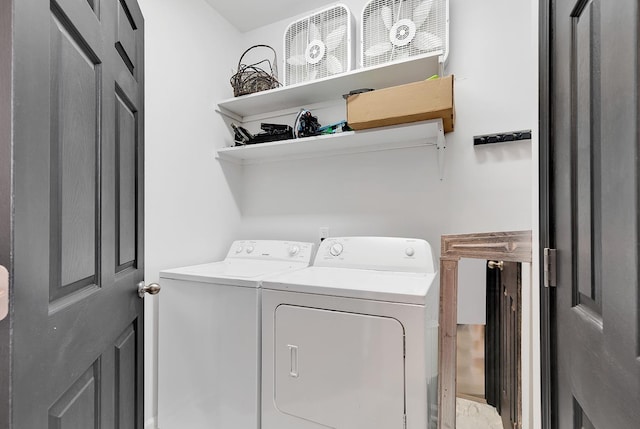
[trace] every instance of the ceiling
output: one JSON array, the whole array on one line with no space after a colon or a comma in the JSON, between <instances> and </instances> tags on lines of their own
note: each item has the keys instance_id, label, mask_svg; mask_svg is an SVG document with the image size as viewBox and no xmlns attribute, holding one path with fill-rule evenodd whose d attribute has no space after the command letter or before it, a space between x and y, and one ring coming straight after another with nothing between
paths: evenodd
<instances>
[{"instance_id":1,"label":"ceiling","mask_svg":"<svg viewBox=\"0 0 640 429\"><path fill-rule=\"evenodd\" d=\"M327 4L329 0L218 0L205 0L227 20L242 32L249 31L259 27L279 21L286 18L292 17L305 12L319 8Z\"/></svg>"}]
</instances>

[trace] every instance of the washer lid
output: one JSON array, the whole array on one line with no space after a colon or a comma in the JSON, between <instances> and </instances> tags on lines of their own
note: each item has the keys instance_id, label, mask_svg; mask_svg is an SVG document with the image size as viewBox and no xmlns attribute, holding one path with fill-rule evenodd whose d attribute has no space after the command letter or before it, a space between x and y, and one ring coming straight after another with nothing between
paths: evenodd
<instances>
[{"instance_id":1,"label":"washer lid","mask_svg":"<svg viewBox=\"0 0 640 429\"><path fill-rule=\"evenodd\" d=\"M436 273L420 273L381 271L343 268L321 267L313 266L300 270L271 277L261 283L264 289L343 297L422 305L426 304L427 294L432 290Z\"/></svg>"},{"instance_id":2,"label":"washer lid","mask_svg":"<svg viewBox=\"0 0 640 429\"><path fill-rule=\"evenodd\" d=\"M308 265L306 262L258 260L228 259L223 261L165 270L160 272L160 278L169 279L195 281L207 283L214 283L248 287L259 287L262 280L267 277L293 270L300 270Z\"/></svg>"}]
</instances>

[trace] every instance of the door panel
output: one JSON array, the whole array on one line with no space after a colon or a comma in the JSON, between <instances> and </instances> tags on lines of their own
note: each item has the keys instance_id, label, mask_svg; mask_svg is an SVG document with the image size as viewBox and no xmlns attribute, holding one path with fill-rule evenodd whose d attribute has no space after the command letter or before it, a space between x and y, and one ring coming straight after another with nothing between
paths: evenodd
<instances>
[{"instance_id":1,"label":"door panel","mask_svg":"<svg viewBox=\"0 0 640 429\"><path fill-rule=\"evenodd\" d=\"M521 357L522 303L521 264L513 262L503 262L503 269L487 268L487 319L485 343L485 366L486 376L485 397L488 404L495 407L500 415L505 429L522 428L522 400Z\"/></svg>"},{"instance_id":2,"label":"door panel","mask_svg":"<svg viewBox=\"0 0 640 429\"><path fill-rule=\"evenodd\" d=\"M116 47L122 59L129 70L133 74L136 67L136 44L137 36L136 31L138 26L132 16L126 1L124 0L118 0L118 15L117 20L118 34L118 38L116 43Z\"/></svg>"},{"instance_id":3,"label":"door panel","mask_svg":"<svg viewBox=\"0 0 640 429\"><path fill-rule=\"evenodd\" d=\"M551 88L552 122L551 218L552 236L558 249L558 284L556 294L557 415L559 428L635 428L640 420L640 388L638 259L639 218L638 213L638 132L638 2L633 0L623 0L615 3L598 0L561 0L552 2L552 83Z\"/></svg>"},{"instance_id":4,"label":"door panel","mask_svg":"<svg viewBox=\"0 0 640 429\"><path fill-rule=\"evenodd\" d=\"M601 44L600 27L600 0L577 4L571 15L572 34L572 48L571 83L573 116L571 120L573 171L572 177L574 192L572 200L573 211L572 228L574 239L572 245L573 249L575 273L573 285L574 305L586 306L596 314L601 313L601 248L598 244L601 238L600 206L601 202L600 182L601 136L600 64L601 60L600 49Z\"/></svg>"},{"instance_id":5,"label":"door panel","mask_svg":"<svg viewBox=\"0 0 640 429\"><path fill-rule=\"evenodd\" d=\"M485 350L485 397L487 404L495 407L500 414L501 398L501 356L501 318L500 313L502 308L501 303L503 299L501 275L501 271L498 269L486 267L486 319L484 352Z\"/></svg>"},{"instance_id":6,"label":"door panel","mask_svg":"<svg viewBox=\"0 0 640 429\"><path fill-rule=\"evenodd\" d=\"M87 0L91 9L92 9L97 16L98 16L99 10L99 4L100 0Z\"/></svg>"},{"instance_id":7,"label":"door panel","mask_svg":"<svg viewBox=\"0 0 640 429\"><path fill-rule=\"evenodd\" d=\"M49 429L99 428L100 420L98 415L100 404L100 361L98 360L91 365L72 385L56 402L49 411Z\"/></svg>"},{"instance_id":8,"label":"door panel","mask_svg":"<svg viewBox=\"0 0 640 429\"><path fill-rule=\"evenodd\" d=\"M11 363L0 354L0 374L9 367L12 393L10 428L143 428L143 302L137 295L136 284L143 279L144 100L143 85L143 19L135 1L126 1L127 10L138 26L131 39L137 68L135 80L122 60L117 47L118 0L14 0L14 39L13 170L12 268Z\"/></svg>"},{"instance_id":9,"label":"door panel","mask_svg":"<svg viewBox=\"0 0 640 429\"><path fill-rule=\"evenodd\" d=\"M137 365L136 346L137 336L133 325L126 329L114 345L115 357L115 406L117 422L116 428L121 429L132 429L136 428L136 377Z\"/></svg>"},{"instance_id":10,"label":"door panel","mask_svg":"<svg viewBox=\"0 0 640 429\"><path fill-rule=\"evenodd\" d=\"M499 373L500 381L500 402L498 408L505 429L522 428L521 371L521 300L522 287L521 282L521 264L513 262L504 262L504 267L500 275L501 291L500 308L500 369Z\"/></svg>"},{"instance_id":11,"label":"door panel","mask_svg":"<svg viewBox=\"0 0 640 429\"><path fill-rule=\"evenodd\" d=\"M98 238L99 211L98 186L99 182L98 157L100 150L100 140L99 136L100 118L97 97L101 89L100 60L82 36L77 33L59 8L53 7L51 19L51 96L50 100L51 118L51 191L50 196L51 242L51 284L50 300L54 301L86 287L97 283L99 252L97 248Z\"/></svg>"},{"instance_id":12,"label":"door panel","mask_svg":"<svg viewBox=\"0 0 640 429\"><path fill-rule=\"evenodd\" d=\"M136 155L138 150L137 137L138 124L136 111L132 104L121 92L116 91L116 170L115 174L116 180L116 238L118 242L116 246L117 254L116 259L118 271L135 265L136 258L137 216L137 209L136 205L137 197L136 177L138 176Z\"/></svg>"}]
</instances>

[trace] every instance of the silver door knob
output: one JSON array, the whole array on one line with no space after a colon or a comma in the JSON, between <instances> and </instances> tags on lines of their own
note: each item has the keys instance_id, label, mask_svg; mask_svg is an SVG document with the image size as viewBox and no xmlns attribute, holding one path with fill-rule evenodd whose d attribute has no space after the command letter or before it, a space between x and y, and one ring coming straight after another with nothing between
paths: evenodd
<instances>
[{"instance_id":1,"label":"silver door knob","mask_svg":"<svg viewBox=\"0 0 640 429\"><path fill-rule=\"evenodd\" d=\"M161 289L160 285L156 283L153 283L147 286L143 281L142 281L138 283L138 294L140 298L144 298L146 292L152 295L155 295L159 293Z\"/></svg>"}]
</instances>

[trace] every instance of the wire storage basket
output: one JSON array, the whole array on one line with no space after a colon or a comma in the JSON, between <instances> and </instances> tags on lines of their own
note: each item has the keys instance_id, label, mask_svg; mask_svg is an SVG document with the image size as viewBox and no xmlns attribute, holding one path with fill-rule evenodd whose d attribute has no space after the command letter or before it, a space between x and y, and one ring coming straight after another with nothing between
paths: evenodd
<instances>
[{"instance_id":1,"label":"wire storage basket","mask_svg":"<svg viewBox=\"0 0 640 429\"><path fill-rule=\"evenodd\" d=\"M238 65L238 71L231 78L230 83L233 88L235 97L276 88L281 85L277 78L277 55L275 51L271 46L265 45L254 45L246 50L240 58ZM242 64L242 60L248 52L256 48L269 48L273 53L273 61L265 59L249 65ZM269 67L267 71L265 65Z\"/></svg>"}]
</instances>

